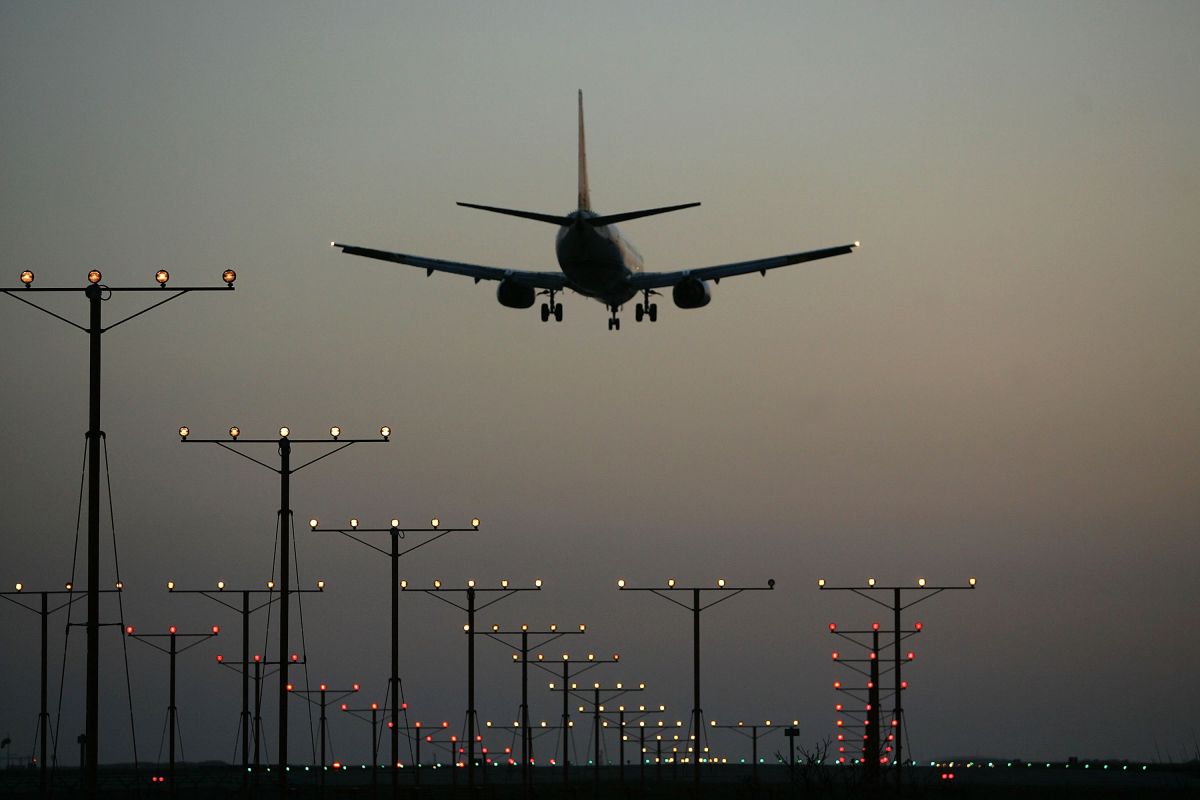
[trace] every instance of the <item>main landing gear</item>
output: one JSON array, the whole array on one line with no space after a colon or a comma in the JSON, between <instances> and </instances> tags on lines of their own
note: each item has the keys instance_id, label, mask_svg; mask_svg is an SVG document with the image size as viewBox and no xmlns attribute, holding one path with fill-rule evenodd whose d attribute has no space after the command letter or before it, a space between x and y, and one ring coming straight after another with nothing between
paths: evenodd
<instances>
[{"instance_id":1,"label":"main landing gear","mask_svg":"<svg viewBox=\"0 0 1200 800\"><path fill-rule=\"evenodd\" d=\"M555 302L555 297L556 291L549 290L544 293L549 295L549 302L541 304L541 321L548 322L552 315L556 322L561 322L563 318L563 307L561 303Z\"/></svg>"},{"instance_id":2,"label":"main landing gear","mask_svg":"<svg viewBox=\"0 0 1200 800\"><path fill-rule=\"evenodd\" d=\"M619 306L615 304L610 304L609 308L611 312L611 316L608 322L608 329L611 331L620 329L620 320L617 316Z\"/></svg>"},{"instance_id":3,"label":"main landing gear","mask_svg":"<svg viewBox=\"0 0 1200 800\"><path fill-rule=\"evenodd\" d=\"M644 302L637 304L635 310L635 318L637 322L641 322L647 316L650 322L655 322L657 318L657 305L650 302L650 294L659 294L650 290L643 290L644 298Z\"/></svg>"}]
</instances>

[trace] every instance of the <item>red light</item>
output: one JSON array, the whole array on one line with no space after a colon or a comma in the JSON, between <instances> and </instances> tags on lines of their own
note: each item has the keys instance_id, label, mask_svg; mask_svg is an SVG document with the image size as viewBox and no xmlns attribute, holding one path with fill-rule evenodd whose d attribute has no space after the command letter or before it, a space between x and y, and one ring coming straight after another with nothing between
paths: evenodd
<instances>
[{"instance_id":1,"label":"red light","mask_svg":"<svg viewBox=\"0 0 1200 800\"><path fill-rule=\"evenodd\" d=\"M219 634L219 630L220 630L218 625L213 625L212 628L212 633L215 635Z\"/></svg>"},{"instance_id":2,"label":"red light","mask_svg":"<svg viewBox=\"0 0 1200 800\"><path fill-rule=\"evenodd\" d=\"M286 689L289 693L290 692L294 691L294 687L293 684L289 683L287 684L286 685Z\"/></svg>"},{"instance_id":3,"label":"red light","mask_svg":"<svg viewBox=\"0 0 1200 800\"><path fill-rule=\"evenodd\" d=\"M841 687L841 682L836 680L833 684L833 688L838 689L842 688Z\"/></svg>"},{"instance_id":4,"label":"red light","mask_svg":"<svg viewBox=\"0 0 1200 800\"><path fill-rule=\"evenodd\" d=\"M842 711L844 706L840 703L836 704L835 705L835 710L838 711Z\"/></svg>"},{"instance_id":5,"label":"red light","mask_svg":"<svg viewBox=\"0 0 1200 800\"><path fill-rule=\"evenodd\" d=\"M291 657L291 661L294 662L298 662L299 658L298 654L292 654Z\"/></svg>"},{"instance_id":6,"label":"red light","mask_svg":"<svg viewBox=\"0 0 1200 800\"><path fill-rule=\"evenodd\" d=\"M448 728L448 721L443 721L441 725L441 726L443 729Z\"/></svg>"},{"instance_id":7,"label":"red light","mask_svg":"<svg viewBox=\"0 0 1200 800\"><path fill-rule=\"evenodd\" d=\"M327 685L323 683L319 685L319 690L323 692L328 690L327 689Z\"/></svg>"},{"instance_id":8,"label":"red light","mask_svg":"<svg viewBox=\"0 0 1200 800\"><path fill-rule=\"evenodd\" d=\"M836 623L835 623L830 622L828 627L831 632L837 631L836 630Z\"/></svg>"},{"instance_id":9,"label":"red light","mask_svg":"<svg viewBox=\"0 0 1200 800\"><path fill-rule=\"evenodd\" d=\"M219 654L215 657L218 663L222 663L223 661L223 655Z\"/></svg>"},{"instance_id":10,"label":"red light","mask_svg":"<svg viewBox=\"0 0 1200 800\"><path fill-rule=\"evenodd\" d=\"M907 660L912 660L916 657L915 656L914 652L910 651L907 654Z\"/></svg>"},{"instance_id":11,"label":"red light","mask_svg":"<svg viewBox=\"0 0 1200 800\"><path fill-rule=\"evenodd\" d=\"M177 630L176 626L170 626L169 631L170 634L176 634Z\"/></svg>"},{"instance_id":12,"label":"red light","mask_svg":"<svg viewBox=\"0 0 1200 800\"><path fill-rule=\"evenodd\" d=\"M482 736L480 735L476 735L475 740L478 742L482 740Z\"/></svg>"},{"instance_id":13,"label":"red light","mask_svg":"<svg viewBox=\"0 0 1200 800\"><path fill-rule=\"evenodd\" d=\"M868 689L874 688L874 685L873 681L868 681L867 686Z\"/></svg>"},{"instance_id":14,"label":"red light","mask_svg":"<svg viewBox=\"0 0 1200 800\"><path fill-rule=\"evenodd\" d=\"M415 725L416 728L420 728L422 725L423 724L419 721L417 721L416 720Z\"/></svg>"},{"instance_id":15,"label":"red light","mask_svg":"<svg viewBox=\"0 0 1200 800\"><path fill-rule=\"evenodd\" d=\"M372 703L371 705L371 709L374 710L378 710L378 704L376 703Z\"/></svg>"},{"instance_id":16,"label":"red light","mask_svg":"<svg viewBox=\"0 0 1200 800\"><path fill-rule=\"evenodd\" d=\"M359 691L360 687L361 686L357 683L356 683L352 685L352 691L357 692Z\"/></svg>"},{"instance_id":17,"label":"red light","mask_svg":"<svg viewBox=\"0 0 1200 800\"><path fill-rule=\"evenodd\" d=\"M347 704L343 703L342 705L341 703L341 709L342 711L346 711L349 709L348 708Z\"/></svg>"},{"instance_id":18,"label":"red light","mask_svg":"<svg viewBox=\"0 0 1200 800\"><path fill-rule=\"evenodd\" d=\"M339 761L335 761L332 765L333 769L337 770L341 769L341 764Z\"/></svg>"},{"instance_id":19,"label":"red light","mask_svg":"<svg viewBox=\"0 0 1200 800\"><path fill-rule=\"evenodd\" d=\"M871 711L872 709L872 707L870 703L866 704L866 711Z\"/></svg>"},{"instance_id":20,"label":"red light","mask_svg":"<svg viewBox=\"0 0 1200 800\"><path fill-rule=\"evenodd\" d=\"M838 727L842 727L844 724L843 720L838 720L837 719L836 724Z\"/></svg>"},{"instance_id":21,"label":"red light","mask_svg":"<svg viewBox=\"0 0 1200 800\"><path fill-rule=\"evenodd\" d=\"M256 663L261 662L261 658L262 658L260 654L255 654L253 658Z\"/></svg>"},{"instance_id":22,"label":"red light","mask_svg":"<svg viewBox=\"0 0 1200 800\"><path fill-rule=\"evenodd\" d=\"M840 741L844 741L844 734L839 733L837 736L837 740Z\"/></svg>"},{"instance_id":23,"label":"red light","mask_svg":"<svg viewBox=\"0 0 1200 800\"><path fill-rule=\"evenodd\" d=\"M132 625L126 627L126 631L127 635L133 635L134 631L134 626L130 626Z\"/></svg>"},{"instance_id":24,"label":"red light","mask_svg":"<svg viewBox=\"0 0 1200 800\"><path fill-rule=\"evenodd\" d=\"M431 735L427 735L426 737L426 741L428 742L432 742L432 737Z\"/></svg>"},{"instance_id":25,"label":"red light","mask_svg":"<svg viewBox=\"0 0 1200 800\"><path fill-rule=\"evenodd\" d=\"M387 727L390 729L394 727L394 722L390 720L388 721L387 722Z\"/></svg>"},{"instance_id":26,"label":"red light","mask_svg":"<svg viewBox=\"0 0 1200 800\"><path fill-rule=\"evenodd\" d=\"M905 689L908 688L908 682L906 681L901 681L901 689Z\"/></svg>"},{"instance_id":27,"label":"red light","mask_svg":"<svg viewBox=\"0 0 1200 800\"><path fill-rule=\"evenodd\" d=\"M877 653L873 651L872 650L869 654L869 659L874 661L877 657Z\"/></svg>"},{"instance_id":28,"label":"red light","mask_svg":"<svg viewBox=\"0 0 1200 800\"><path fill-rule=\"evenodd\" d=\"M833 660L837 660L839 658L839 654L837 651L833 651L835 652L832 652L831 656Z\"/></svg>"},{"instance_id":29,"label":"red light","mask_svg":"<svg viewBox=\"0 0 1200 800\"><path fill-rule=\"evenodd\" d=\"M872 629L876 631L880 630L880 623L876 622L872 624Z\"/></svg>"},{"instance_id":30,"label":"red light","mask_svg":"<svg viewBox=\"0 0 1200 800\"><path fill-rule=\"evenodd\" d=\"M921 631L923 626L921 622L920 623L919 621L915 623L914 628L917 631Z\"/></svg>"},{"instance_id":31,"label":"red light","mask_svg":"<svg viewBox=\"0 0 1200 800\"><path fill-rule=\"evenodd\" d=\"M401 704L401 709L403 710L407 710L407 704L406 702Z\"/></svg>"},{"instance_id":32,"label":"red light","mask_svg":"<svg viewBox=\"0 0 1200 800\"><path fill-rule=\"evenodd\" d=\"M512 750L511 747L505 747L504 752L507 754L511 754Z\"/></svg>"}]
</instances>

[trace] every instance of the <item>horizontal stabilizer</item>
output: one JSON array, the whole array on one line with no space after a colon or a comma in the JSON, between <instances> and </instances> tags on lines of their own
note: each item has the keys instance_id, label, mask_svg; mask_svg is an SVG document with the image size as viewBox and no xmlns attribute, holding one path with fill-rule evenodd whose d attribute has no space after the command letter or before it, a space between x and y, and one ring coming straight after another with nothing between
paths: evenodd
<instances>
[{"instance_id":1,"label":"horizontal stabilizer","mask_svg":"<svg viewBox=\"0 0 1200 800\"><path fill-rule=\"evenodd\" d=\"M560 227L586 223L594 227L601 227L631 220L698 206L699 202L599 216L583 216L567 217L520 210L502 208L463 202L457 202L459 206L471 208L554 224Z\"/></svg>"},{"instance_id":2,"label":"horizontal stabilizer","mask_svg":"<svg viewBox=\"0 0 1200 800\"><path fill-rule=\"evenodd\" d=\"M586 222L595 227L599 227L644 217L661 214L683 209L699 206L700 202L693 202L684 204L665 207L613 214L586 218Z\"/></svg>"},{"instance_id":3,"label":"horizontal stabilizer","mask_svg":"<svg viewBox=\"0 0 1200 800\"><path fill-rule=\"evenodd\" d=\"M540 221L560 226L569 226L573 221L565 217L526 211L494 207L462 202L457 202L459 206L482 210Z\"/></svg>"}]
</instances>

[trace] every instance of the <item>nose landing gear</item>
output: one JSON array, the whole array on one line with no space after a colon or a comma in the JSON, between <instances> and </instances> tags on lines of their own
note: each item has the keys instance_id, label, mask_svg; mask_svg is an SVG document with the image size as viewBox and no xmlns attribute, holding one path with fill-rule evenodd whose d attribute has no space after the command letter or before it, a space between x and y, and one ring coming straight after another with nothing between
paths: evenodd
<instances>
[{"instance_id":1,"label":"nose landing gear","mask_svg":"<svg viewBox=\"0 0 1200 800\"><path fill-rule=\"evenodd\" d=\"M617 316L619 306L613 304L609 306L611 312L611 316L608 322L608 329L611 331L620 329L620 320Z\"/></svg>"}]
</instances>

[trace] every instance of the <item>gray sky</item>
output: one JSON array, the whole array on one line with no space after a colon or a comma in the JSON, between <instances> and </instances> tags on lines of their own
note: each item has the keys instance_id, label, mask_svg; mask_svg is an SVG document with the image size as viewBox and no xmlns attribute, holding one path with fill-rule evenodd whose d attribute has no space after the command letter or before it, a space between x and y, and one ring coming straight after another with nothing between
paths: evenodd
<instances>
[{"instance_id":1,"label":"gray sky","mask_svg":"<svg viewBox=\"0 0 1200 800\"><path fill-rule=\"evenodd\" d=\"M295 476L300 571L331 588L303 605L311 681L364 684L364 702L382 698L386 672L387 560L351 542L309 534L305 520L485 520L483 534L440 542L406 559L401 572L416 584L546 580L545 592L496 605L481 623L590 624L576 651L623 654L598 680L646 681L673 721L691 709L689 618L652 595L618 594L613 581L778 584L775 591L741 596L704 615L706 719L799 718L806 741L834 733L830 621L859 626L880 618L865 600L816 590L816 580L960 583L975 574L980 588L928 601L906 704L914 758L964 754L1177 758L1193 753L1200 705L1189 685L1196 661L1200 414L1197 410L1200 219L1200 9L1194 3L698 3L520 4L19 2L0 5L0 226L10 287L30 267L39 286L79 285L92 266L113 286L148 285L160 266L180 285L215 285L224 266L239 269L236 293L188 296L106 335L104 403L127 620L142 630L237 625L213 602L165 595L164 584L258 586L271 574L276 478L213 446L180 446L176 427L215 437L235 423L248 435L320 436L334 423L353 436L393 427L390 445L359 445ZM721 283L703 311L662 306L659 322L607 332L602 305L567 295L562 325L497 305L493 286L338 255L329 240L518 268L555 269L550 227L456 208L457 199L562 214L575 200L575 90L585 92L593 204L603 213L699 200L703 207L622 226L654 270L702 265L863 240L856 255ZM0 581L53 588L69 578L86 409L86 337L7 298L0 305L4 413L0 422ZM433 598L403 596L405 692L416 717L462 723L466 697L462 618ZM238 647L232 637L188 653L180 702L187 758L234 758L238 680L211 660ZM0 611L3 732L28 753L36 720L36 616ZM166 701L166 658L131 643L140 756L154 759ZM480 644L480 716L509 721L516 715L518 675L503 647ZM105 638L104 761L130 758L116 632ZM83 634L76 632L61 725L70 764L81 717ZM347 760L366 757L366 730L338 719L334 747ZM83 323L86 303L78 296L46 301ZM294 755L308 756L303 709L295 707ZM533 713L552 720L558 700L539 690ZM105 304L107 320L134 309L128 295ZM714 739L714 747L740 754L741 740Z\"/></svg>"}]
</instances>

